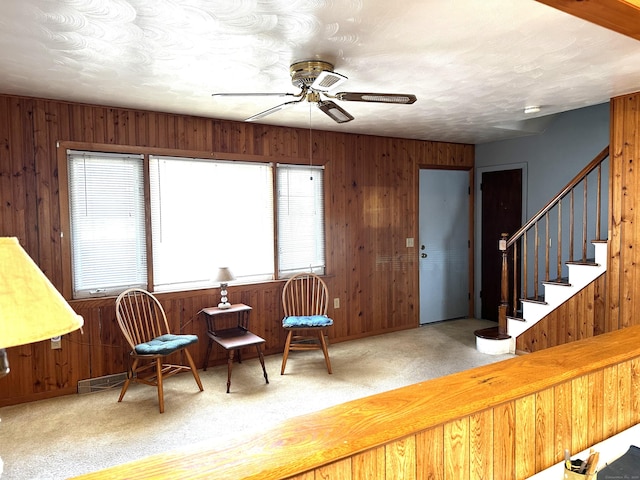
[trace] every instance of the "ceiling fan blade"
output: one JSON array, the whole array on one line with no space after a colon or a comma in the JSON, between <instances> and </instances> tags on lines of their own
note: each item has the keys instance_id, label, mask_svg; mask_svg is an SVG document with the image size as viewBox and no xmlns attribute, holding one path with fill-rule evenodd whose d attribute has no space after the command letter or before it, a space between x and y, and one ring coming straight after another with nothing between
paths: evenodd
<instances>
[{"instance_id":1,"label":"ceiling fan blade","mask_svg":"<svg viewBox=\"0 0 640 480\"><path fill-rule=\"evenodd\" d=\"M215 97L236 97L240 96L249 97L256 97L260 96L273 97L299 97L301 94L283 93L213 93L212 96Z\"/></svg>"},{"instance_id":2,"label":"ceiling fan blade","mask_svg":"<svg viewBox=\"0 0 640 480\"><path fill-rule=\"evenodd\" d=\"M332 101L321 101L317 103L319 109L325 113L337 123L345 123L350 121L354 119L354 117L346 111L340 107Z\"/></svg>"},{"instance_id":3,"label":"ceiling fan blade","mask_svg":"<svg viewBox=\"0 0 640 480\"><path fill-rule=\"evenodd\" d=\"M413 104L417 99L416 95L409 94L397 94L377 93L363 92L365 93L349 92L340 92L331 97L333 97L339 100L346 101L356 101L367 102L384 103L407 104Z\"/></svg>"},{"instance_id":4,"label":"ceiling fan blade","mask_svg":"<svg viewBox=\"0 0 640 480\"><path fill-rule=\"evenodd\" d=\"M301 102L304 98L304 97L299 100L287 102L284 103L254 115L244 120L248 122L259 120L271 114L284 109Z\"/></svg>"}]
</instances>

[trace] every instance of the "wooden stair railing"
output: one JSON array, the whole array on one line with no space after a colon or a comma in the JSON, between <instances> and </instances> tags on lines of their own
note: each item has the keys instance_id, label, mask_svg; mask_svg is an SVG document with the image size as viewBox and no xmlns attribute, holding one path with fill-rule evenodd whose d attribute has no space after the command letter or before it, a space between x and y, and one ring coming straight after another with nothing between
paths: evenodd
<instances>
[{"instance_id":1,"label":"wooden stair railing","mask_svg":"<svg viewBox=\"0 0 640 480\"><path fill-rule=\"evenodd\" d=\"M550 282L551 243L550 228L551 213L557 216L556 261L556 281L562 282L562 268L564 263L575 261L574 255L575 193L581 186L582 192L582 243L581 262L587 262L588 221L594 219L595 238L590 240L601 240L602 178L602 164L609 156L609 146L607 146L586 166L545 206L510 237L506 232L498 242L501 253L501 296L498 314L498 332L500 336L507 336L507 318L509 311L515 316L521 299L540 299L539 290L539 267L542 260L540 250L540 229L544 230L544 282ZM563 256L562 230L565 220L563 216L563 201L568 201L569 214L568 254L566 260ZM596 190L591 198L588 194L588 182L595 176ZM533 263L532 288L528 284L530 263ZM533 247L532 254L527 250L531 242ZM511 278L509 272L509 262L512 266ZM595 205L589 208L590 198ZM588 215L590 210L594 211L592 216ZM509 285L510 277L512 282L511 289Z\"/></svg>"}]
</instances>

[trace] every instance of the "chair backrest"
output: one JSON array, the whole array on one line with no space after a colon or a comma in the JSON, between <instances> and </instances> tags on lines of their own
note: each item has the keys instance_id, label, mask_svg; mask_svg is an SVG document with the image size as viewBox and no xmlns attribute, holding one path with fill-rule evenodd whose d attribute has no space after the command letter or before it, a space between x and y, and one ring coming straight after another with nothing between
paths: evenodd
<instances>
[{"instance_id":1,"label":"chair backrest","mask_svg":"<svg viewBox=\"0 0 640 480\"><path fill-rule=\"evenodd\" d=\"M137 345L148 341L154 338L164 334L170 333L168 324L165 313L157 298L147 291L139 288L131 288L121 293L116 300L116 315L119 326L122 332L132 349Z\"/></svg>"},{"instance_id":2,"label":"chair backrest","mask_svg":"<svg viewBox=\"0 0 640 480\"><path fill-rule=\"evenodd\" d=\"M290 278L285 284L282 295L282 300L285 316L326 315L328 304L328 289L325 282L319 277L312 273L298 273Z\"/></svg>"}]
</instances>

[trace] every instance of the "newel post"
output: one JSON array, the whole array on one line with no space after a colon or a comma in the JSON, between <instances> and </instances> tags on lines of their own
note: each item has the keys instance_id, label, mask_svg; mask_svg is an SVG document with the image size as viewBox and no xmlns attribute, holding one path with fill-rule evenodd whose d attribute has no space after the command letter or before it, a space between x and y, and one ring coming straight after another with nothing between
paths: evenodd
<instances>
[{"instance_id":1,"label":"newel post","mask_svg":"<svg viewBox=\"0 0 640 480\"><path fill-rule=\"evenodd\" d=\"M498 247L502 254L501 279L501 293L498 316L498 329L500 335L507 335L507 318L508 296L508 272L507 249L507 243L508 233L502 233L501 238L498 243Z\"/></svg>"}]
</instances>

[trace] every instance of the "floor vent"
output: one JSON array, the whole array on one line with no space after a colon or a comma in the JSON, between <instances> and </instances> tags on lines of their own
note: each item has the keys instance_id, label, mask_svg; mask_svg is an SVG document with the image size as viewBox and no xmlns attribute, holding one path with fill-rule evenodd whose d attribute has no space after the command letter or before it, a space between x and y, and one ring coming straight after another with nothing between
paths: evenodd
<instances>
[{"instance_id":1,"label":"floor vent","mask_svg":"<svg viewBox=\"0 0 640 480\"><path fill-rule=\"evenodd\" d=\"M115 374L94 378L78 381L78 394L85 394L115 388L120 388L126 379L127 374L123 372L124 373Z\"/></svg>"}]
</instances>

